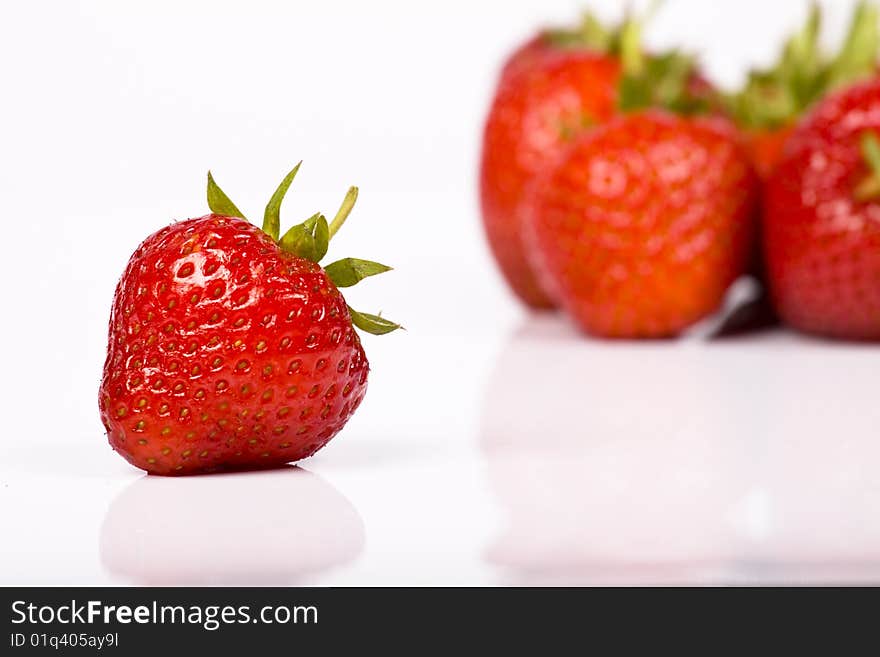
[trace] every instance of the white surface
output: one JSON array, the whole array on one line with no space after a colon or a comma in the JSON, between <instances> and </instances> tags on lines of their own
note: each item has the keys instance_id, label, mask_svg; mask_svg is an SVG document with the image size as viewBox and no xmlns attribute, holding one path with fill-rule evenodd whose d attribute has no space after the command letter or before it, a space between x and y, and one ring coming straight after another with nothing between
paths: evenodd
<instances>
[{"instance_id":1,"label":"white surface","mask_svg":"<svg viewBox=\"0 0 880 657\"><path fill-rule=\"evenodd\" d=\"M474 177L481 121L499 58L538 23L573 18L581 2L452 2L430 3L378 2L107 2L5 3L0 8L0 62L5 97L0 108L0 170L5 236L0 268L4 304L3 425L0 440L0 584L194 583L422 584L880 581L880 514L877 379L880 351L870 346L833 344L777 332L741 341L615 344L580 339L560 319L527 319L503 290L483 244L476 211ZM300 470L180 480L146 478L110 451L98 419L96 398L112 290L131 251L144 236L173 219L204 214L203 175L209 166L238 205L256 217L281 175L299 158L306 160L281 217L286 224L337 204L348 184L361 185L359 205L330 254L373 257L398 269L352 293L352 304L404 321L408 333L365 340L373 371L366 401L343 433ZM684 45L703 52L710 75L734 83L747 63L769 58L775 38L802 18L806 3L742 1L719 3L673 0L656 19L652 41L661 45L679 34ZM833 3L828 16L834 34L847 14L846 3ZM613 16L623 3L603 2L602 13Z\"/></svg>"},{"instance_id":2,"label":"white surface","mask_svg":"<svg viewBox=\"0 0 880 657\"><path fill-rule=\"evenodd\" d=\"M479 339L422 339L411 334L381 344L382 363L368 401L343 434L299 470L175 479L141 476L108 450L97 427L80 439L74 434L4 445L0 507L4 532L0 578L3 583L265 583L371 584L880 582L880 449L876 378L880 355L874 347L825 343L774 333L739 341L632 344L586 341L557 318L530 318L497 348ZM432 354L432 373L420 374L411 353ZM406 380L419 393L403 396L388 380Z\"/></svg>"}]
</instances>

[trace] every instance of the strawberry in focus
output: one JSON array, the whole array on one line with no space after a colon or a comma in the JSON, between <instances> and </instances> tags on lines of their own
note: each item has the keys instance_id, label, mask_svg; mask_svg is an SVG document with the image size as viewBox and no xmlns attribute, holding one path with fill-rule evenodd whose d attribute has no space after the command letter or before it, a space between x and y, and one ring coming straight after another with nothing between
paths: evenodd
<instances>
[{"instance_id":1,"label":"strawberry in focus","mask_svg":"<svg viewBox=\"0 0 880 657\"><path fill-rule=\"evenodd\" d=\"M609 120L622 111L633 96L649 96L655 105L665 105L671 89L681 99L680 86L687 86L689 103L705 103L712 89L694 73L690 59L675 52L643 58L641 51L641 21L629 17L616 30L605 29L594 17L586 15L580 27L573 30L550 30L542 32L516 51L505 64L484 128L479 188L483 223L491 250L508 284L517 297L528 306L537 309L549 309L556 305L530 264L522 234L529 188L540 173L556 159L577 136Z\"/></svg>"},{"instance_id":2,"label":"strawberry in focus","mask_svg":"<svg viewBox=\"0 0 880 657\"><path fill-rule=\"evenodd\" d=\"M790 325L804 331L837 338L880 340L880 141L880 80L872 80L833 94L816 106L791 137L786 156L767 184L763 236L768 279L774 304L779 315Z\"/></svg>"},{"instance_id":3,"label":"strawberry in focus","mask_svg":"<svg viewBox=\"0 0 880 657\"><path fill-rule=\"evenodd\" d=\"M208 175L208 203L213 214L175 223L149 236L132 255L115 292L110 321L108 347L99 397L100 414L112 447L135 466L154 474L170 475L275 466L306 458L326 444L345 424L365 397L369 365L354 326L377 335L399 328L393 322L349 308L338 289L390 268L377 263L349 258L321 267L330 239L346 219L358 194L352 187L332 223L318 214L280 236L280 204L300 165L296 166L280 185L267 206L262 230L249 222Z\"/></svg>"},{"instance_id":4,"label":"strawberry in focus","mask_svg":"<svg viewBox=\"0 0 880 657\"><path fill-rule=\"evenodd\" d=\"M527 229L533 263L569 315L588 333L608 338L657 338L674 336L718 309L730 284L745 271L754 239L757 180L735 127L724 118L687 117L654 108L620 117L579 138L565 154L535 185Z\"/></svg>"}]
</instances>

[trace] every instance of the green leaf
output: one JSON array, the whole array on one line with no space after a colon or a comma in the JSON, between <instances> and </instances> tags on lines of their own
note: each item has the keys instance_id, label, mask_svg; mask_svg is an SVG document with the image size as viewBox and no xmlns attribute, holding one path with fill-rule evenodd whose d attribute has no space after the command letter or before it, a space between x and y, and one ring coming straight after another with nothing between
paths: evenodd
<instances>
[{"instance_id":1,"label":"green leaf","mask_svg":"<svg viewBox=\"0 0 880 657\"><path fill-rule=\"evenodd\" d=\"M314 262L319 262L327 253L331 236L327 220L323 215L319 214L317 217L313 235L315 240L315 252L316 258Z\"/></svg>"},{"instance_id":2,"label":"green leaf","mask_svg":"<svg viewBox=\"0 0 880 657\"><path fill-rule=\"evenodd\" d=\"M212 213L245 219L244 215L214 181L213 176L209 170L207 177L207 200L209 208Z\"/></svg>"},{"instance_id":3,"label":"green leaf","mask_svg":"<svg viewBox=\"0 0 880 657\"><path fill-rule=\"evenodd\" d=\"M786 125L797 112L798 101L792 93L775 72L753 71L749 73L748 82L742 90L728 98L729 109L741 124L754 128L775 129Z\"/></svg>"},{"instance_id":4,"label":"green leaf","mask_svg":"<svg viewBox=\"0 0 880 657\"><path fill-rule=\"evenodd\" d=\"M349 306L348 308L354 326L368 333L375 335L383 335L398 329L403 328L398 324L377 315L365 313L360 313Z\"/></svg>"},{"instance_id":5,"label":"green leaf","mask_svg":"<svg viewBox=\"0 0 880 657\"><path fill-rule=\"evenodd\" d=\"M619 46L621 62L624 73L629 76L637 76L641 74L644 66L644 58L642 50L642 22L628 17L621 26L619 36Z\"/></svg>"},{"instance_id":6,"label":"green leaf","mask_svg":"<svg viewBox=\"0 0 880 657\"><path fill-rule=\"evenodd\" d=\"M315 250L314 237L311 230L307 225L309 220L307 222L293 226L285 232L279 241L279 245L283 251L290 253L309 260L314 261L315 257Z\"/></svg>"},{"instance_id":7,"label":"green leaf","mask_svg":"<svg viewBox=\"0 0 880 657\"><path fill-rule=\"evenodd\" d=\"M580 26L574 29L553 29L545 32L544 39L550 44L557 48L570 49L577 49L582 48L603 53L611 53L617 35L611 30L605 27L595 15L589 12L584 12Z\"/></svg>"},{"instance_id":8,"label":"green leaf","mask_svg":"<svg viewBox=\"0 0 880 657\"><path fill-rule=\"evenodd\" d=\"M861 150L864 158L871 169L873 174L880 177L880 143L876 134L872 131L867 131L861 135L860 142Z\"/></svg>"},{"instance_id":9,"label":"green leaf","mask_svg":"<svg viewBox=\"0 0 880 657\"><path fill-rule=\"evenodd\" d=\"M350 287L356 284L365 278L389 271L391 267L375 262L354 258L346 258L334 262L324 267L325 271L329 277L337 287Z\"/></svg>"},{"instance_id":10,"label":"green leaf","mask_svg":"<svg viewBox=\"0 0 880 657\"><path fill-rule=\"evenodd\" d=\"M693 93L691 87L694 68L693 58L677 51L671 51L666 53L643 58L639 71L625 73L620 81L618 103L621 111L633 111L650 107L659 107L683 114L693 114L706 109L706 99Z\"/></svg>"},{"instance_id":11,"label":"green leaf","mask_svg":"<svg viewBox=\"0 0 880 657\"><path fill-rule=\"evenodd\" d=\"M623 75L619 84L618 95L618 104L621 111L626 112L634 111L648 107L651 103L651 97L649 88L642 81L639 77L630 75Z\"/></svg>"},{"instance_id":12,"label":"green leaf","mask_svg":"<svg viewBox=\"0 0 880 657\"><path fill-rule=\"evenodd\" d=\"M628 11L620 23L612 26L606 25L594 14L588 11L583 13L580 23L576 26L546 30L543 34L544 42L556 48L565 49L580 49L617 56L628 63L625 67L640 67L641 49L641 30L652 18L664 0L654 0L647 9L638 16Z\"/></svg>"},{"instance_id":13,"label":"green leaf","mask_svg":"<svg viewBox=\"0 0 880 657\"><path fill-rule=\"evenodd\" d=\"M794 111L798 112L800 108L805 108L822 94L827 85L827 69L826 58L820 49L819 38L822 22L820 6L814 1L805 26L792 36L785 45L778 73L782 84L793 101Z\"/></svg>"},{"instance_id":14,"label":"green leaf","mask_svg":"<svg viewBox=\"0 0 880 657\"><path fill-rule=\"evenodd\" d=\"M283 199L298 171L303 161L300 161L284 178L270 199L265 209L262 230L268 234L273 240L278 241L280 234L280 209Z\"/></svg>"},{"instance_id":15,"label":"green leaf","mask_svg":"<svg viewBox=\"0 0 880 657\"><path fill-rule=\"evenodd\" d=\"M354 206L358 196L358 188L354 186L349 188L339 209L329 226L330 234L331 239L337 233L351 212Z\"/></svg>"},{"instance_id":16,"label":"green leaf","mask_svg":"<svg viewBox=\"0 0 880 657\"><path fill-rule=\"evenodd\" d=\"M880 34L877 29L880 18L877 6L865 1L861 1L854 10L849 30L842 47L830 65L828 80L829 88L874 74L876 68L877 54L880 47Z\"/></svg>"},{"instance_id":17,"label":"green leaf","mask_svg":"<svg viewBox=\"0 0 880 657\"><path fill-rule=\"evenodd\" d=\"M784 47L782 57L781 66L792 71L814 71L819 68L821 57L819 49L819 38L822 20L821 9L817 3L813 2L806 22L803 27L789 38Z\"/></svg>"},{"instance_id":18,"label":"green leaf","mask_svg":"<svg viewBox=\"0 0 880 657\"><path fill-rule=\"evenodd\" d=\"M876 71L876 61L880 48L879 17L877 6L864 1L855 6L852 16L849 31L837 54L832 58L822 51L820 43L821 15L818 5L814 3L804 26L787 40L776 64L770 68L751 72L743 89L727 99L729 109L741 125L758 129L776 129L790 124L822 96L837 87L871 75Z\"/></svg>"},{"instance_id":19,"label":"green leaf","mask_svg":"<svg viewBox=\"0 0 880 657\"><path fill-rule=\"evenodd\" d=\"M611 34L596 16L589 12L585 12L579 32L582 43L589 48L602 52L606 52L611 44Z\"/></svg>"},{"instance_id":20,"label":"green leaf","mask_svg":"<svg viewBox=\"0 0 880 657\"><path fill-rule=\"evenodd\" d=\"M858 201L868 201L877 199L880 195L880 143L876 134L870 130L862 133L860 137L860 145L862 156L870 170L869 174L856 185L853 194Z\"/></svg>"},{"instance_id":21,"label":"green leaf","mask_svg":"<svg viewBox=\"0 0 880 657\"><path fill-rule=\"evenodd\" d=\"M326 254L329 244L329 228L325 217L318 212L301 224L292 227L281 237L279 244L282 250L313 262L318 263Z\"/></svg>"}]
</instances>

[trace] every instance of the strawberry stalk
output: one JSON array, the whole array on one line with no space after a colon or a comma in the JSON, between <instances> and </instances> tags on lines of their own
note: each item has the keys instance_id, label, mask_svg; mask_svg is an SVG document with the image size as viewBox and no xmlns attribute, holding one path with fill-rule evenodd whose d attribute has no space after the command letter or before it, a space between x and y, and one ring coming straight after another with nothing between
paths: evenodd
<instances>
[{"instance_id":1,"label":"strawberry stalk","mask_svg":"<svg viewBox=\"0 0 880 657\"><path fill-rule=\"evenodd\" d=\"M318 264L327 253L330 241L346 221L354 206L358 196L358 188L353 186L349 188L333 220L329 224L324 214L316 213L300 224L294 225L281 235L280 209L284 198L302 163L301 161L283 178L265 207L262 230L277 243L283 251ZM354 258L346 258L332 263L323 268L329 279L338 287L351 287L365 278L389 271L391 267L376 262ZM210 210L215 214L246 219L244 215L218 185L209 170L207 178L207 200ZM357 311L348 306L353 325L369 334L382 335L402 327L396 323L377 315Z\"/></svg>"}]
</instances>

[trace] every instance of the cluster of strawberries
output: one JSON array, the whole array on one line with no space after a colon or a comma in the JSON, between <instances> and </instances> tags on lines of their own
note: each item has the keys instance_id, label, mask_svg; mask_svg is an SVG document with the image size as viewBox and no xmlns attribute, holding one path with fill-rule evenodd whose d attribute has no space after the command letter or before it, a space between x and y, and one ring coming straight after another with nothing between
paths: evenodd
<instances>
[{"instance_id":1,"label":"cluster of strawberries","mask_svg":"<svg viewBox=\"0 0 880 657\"><path fill-rule=\"evenodd\" d=\"M588 14L576 29L543 31L514 52L504 65L485 127L480 177L480 194L484 224L492 251L512 291L534 309L562 308L590 335L627 338L673 337L718 309L731 282L748 273L764 281L777 316L795 328L827 336L856 339L880 339L880 141L880 79L877 75L878 11L865 1L856 7L847 37L836 55L825 55L819 45L820 15L814 6L805 26L788 40L775 67L751 73L744 88L733 94L720 93L699 71L692 58L679 52L646 53L641 45L642 22L629 17L612 30Z\"/></svg>"}]
</instances>

